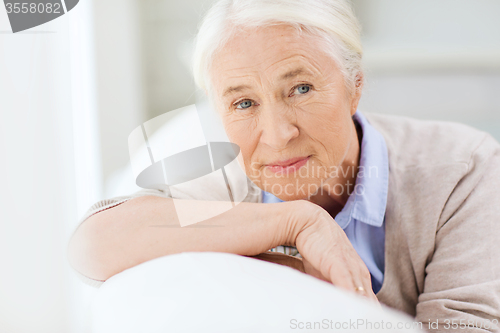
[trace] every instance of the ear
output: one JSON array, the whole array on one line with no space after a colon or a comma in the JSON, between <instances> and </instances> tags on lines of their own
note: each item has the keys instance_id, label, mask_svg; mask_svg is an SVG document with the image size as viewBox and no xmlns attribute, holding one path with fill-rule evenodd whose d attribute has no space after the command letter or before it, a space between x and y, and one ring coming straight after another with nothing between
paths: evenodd
<instances>
[{"instance_id":1,"label":"ear","mask_svg":"<svg viewBox=\"0 0 500 333\"><path fill-rule=\"evenodd\" d=\"M363 85L364 85L364 73L360 71L356 76L355 80L354 89L354 90L351 96L351 116L352 116L356 113L359 102L361 97Z\"/></svg>"}]
</instances>

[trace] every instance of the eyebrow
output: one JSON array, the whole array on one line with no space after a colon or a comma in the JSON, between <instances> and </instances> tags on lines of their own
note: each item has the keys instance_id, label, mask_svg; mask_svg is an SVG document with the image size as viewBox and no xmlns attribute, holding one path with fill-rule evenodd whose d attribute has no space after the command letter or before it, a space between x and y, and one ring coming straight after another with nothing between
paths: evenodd
<instances>
[{"instance_id":1,"label":"eyebrow","mask_svg":"<svg viewBox=\"0 0 500 333\"><path fill-rule=\"evenodd\" d=\"M238 85L240 86L235 86L229 87L224 91L223 96L227 96L227 95L235 92L239 92L246 89L250 89L250 86L246 85Z\"/></svg>"},{"instance_id":2,"label":"eyebrow","mask_svg":"<svg viewBox=\"0 0 500 333\"><path fill-rule=\"evenodd\" d=\"M301 67L289 71L280 76L280 80L284 80L292 78L295 78L296 76L303 75L303 74L310 75L310 72L306 71L303 67Z\"/></svg>"},{"instance_id":3,"label":"eyebrow","mask_svg":"<svg viewBox=\"0 0 500 333\"><path fill-rule=\"evenodd\" d=\"M296 77L303 74L307 75L311 75L311 73L305 70L305 69L301 67L289 71L283 74L278 78L281 80L285 80ZM226 96L232 93L239 92L243 90L250 89L251 89L251 87L247 85L239 85L237 86L233 86L229 87L224 91L223 96Z\"/></svg>"}]
</instances>

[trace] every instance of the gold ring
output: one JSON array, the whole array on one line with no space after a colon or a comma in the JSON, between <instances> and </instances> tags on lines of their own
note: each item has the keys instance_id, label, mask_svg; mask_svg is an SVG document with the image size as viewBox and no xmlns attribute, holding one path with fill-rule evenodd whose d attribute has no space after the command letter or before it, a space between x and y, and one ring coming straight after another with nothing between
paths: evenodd
<instances>
[{"instance_id":1,"label":"gold ring","mask_svg":"<svg viewBox=\"0 0 500 333\"><path fill-rule=\"evenodd\" d=\"M361 286L359 286L355 288L355 291L358 291L356 292L361 291L365 291L365 289Z\"/></svg>"}]
</instances>

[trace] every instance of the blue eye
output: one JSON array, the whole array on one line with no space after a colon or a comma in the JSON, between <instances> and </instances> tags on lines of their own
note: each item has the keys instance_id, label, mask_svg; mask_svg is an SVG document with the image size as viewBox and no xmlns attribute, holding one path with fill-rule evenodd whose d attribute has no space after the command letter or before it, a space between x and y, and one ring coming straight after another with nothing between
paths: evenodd
<instances>
[{"instance_id":1,"label":"blue eye","mask_svg":"<svg viewBox=\"0 0 500 333\"><path fill-rule=\"evenodd\" d=\"M304 94L310 91L310 86L308 85L301 85L296 87L293 94L297 94L296 93L300 94Z\"/></svg>"},{"instance_id":2,"label":"blue eye","mask_svg":"<svg viewBox=\"0 0 500 333\"><path fill-rule=\"evenodd\" d=\"M252 102L249 100L245 100L243 101L237 105L237 108L240 109L246 109L252 106Z\"/></svg>"}]
</instances>

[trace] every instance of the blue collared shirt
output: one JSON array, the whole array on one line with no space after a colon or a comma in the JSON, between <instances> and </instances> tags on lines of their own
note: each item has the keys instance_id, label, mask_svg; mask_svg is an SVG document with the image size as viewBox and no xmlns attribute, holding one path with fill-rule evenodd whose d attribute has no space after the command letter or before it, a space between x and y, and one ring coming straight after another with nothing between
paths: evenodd
<instances>
[{"instance_id":1,"label":"blue collared shirt","mask_svg":"<svg viewBox=\"0 0 500 333\"><path fill-rule=\"evenodd\" d=\"M353 118L360 126L362 130L362 139L359 168L353 193L349 197L347 202L343 208L334 218L337 223L345 232L351 243L371 273L372 287L375 294L379 291L383 283L385 262L384 258L385 248L385 229L384 224L387 199L389 169L387 147L383 136L374 128L368 122L361 112L357 111ZM282 202L280 199L269 193L263 191L262 202L269 203Z\"/></svg>"}]
</instances>

